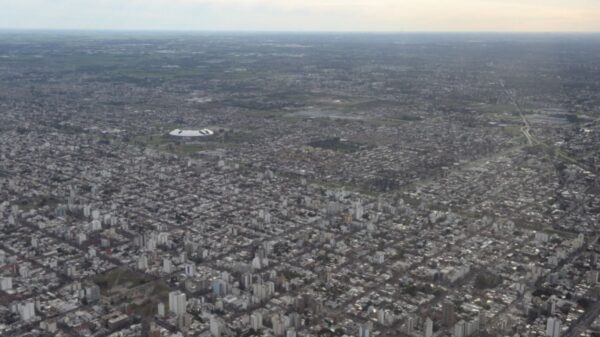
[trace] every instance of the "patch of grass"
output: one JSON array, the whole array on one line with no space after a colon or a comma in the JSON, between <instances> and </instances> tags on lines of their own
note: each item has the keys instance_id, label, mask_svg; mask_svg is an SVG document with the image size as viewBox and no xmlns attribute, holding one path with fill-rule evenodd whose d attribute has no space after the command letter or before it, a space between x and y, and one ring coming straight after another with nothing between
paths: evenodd
<instances>
[{"instance_id":1,"label":"patch of grass","mask_svg":"<svg viewBox=\"0 0 600 337\"><path fill-rule=\"evenodd\" d=\"M198 68L155 68L151 69L129 69L125 71L120 73L120 74L130 78L139 79L157 79L170 80L180 78L200 76L204 74L205 70Z\"/></svg>"},{"instance_id":2,"label":"patch of grass","mask_svg":"<svg viewBox=\"0 0 600 337\"><path fill-rule=\"evenodd\" d=\"M130 140L133 144L140 146L147 147L158 147L167 143L169 139L162 135L144 135L142 136L137 136Z\"/></svg>"},{"instance_id":3,"label":"patch of grass","mask_svg":"<svg viewBox=\"0 0 600 337\"><path fill-rule=\"evenodd\" d=\"M170 289L164 282L160 281L150 285L151 289L149 289L148 294L152 294L150 296L142 298L137 301L133 301L130 305L130 309L137 315L144 317L152 317L157 313L157 309L158 303L162 302L166 304L168 300L168 293Z\"/></svg>"},{"instance_id":4,"label":"patch of grass","mask_svg":"<svg viewBox=\"0 0 600 337\"><path fill-rule=\"evenodd\" d=\"M206 148L199 144L180 144L173 146L170 144L165 148L170 152L171 152L175 154L186 156L184 155L191 155L205 149Z\"/></svg>"},{"instance_id":5,"label":"patch of grass","mask_svg":"<svg viewBox=\"0 0 600 337\"><path fill-rule=\"evenodd\" d=\"M172 138L166 135L146 135L136 137L130 140L132 144L145 148L150 148L159 151L180 155L190 155L206 149L206 145L195 143L190 143L177 139Z\"/></svg>"},{"instance_id":6,"label":"patch of grass","mask_svg":"<svg viewBox=\"0 0 600 337\"><path fill-rule=\"evenodd\" d=\"M229 131L224 133L220 136L221 141L225 143L243 143L250 142L256 139L256 137L254 134L247 132L243 132L239 131L233 132ZM218 141L219 137L217 137Z\"/></svg>"},{"instance_id":7,"label":"patch of grass","mask_svg":"<svg viewBox=\"0 0 600 337\"><path fill-rule=\"evenodd\" d=\"M345 189L343 190L359 193L373 197L379 195L378 193L374 193L371 189L364 185L358 185L348 182L343 181L323 180L314 179L310 179L309 182L310 184L317 185L326 189Z\"/></svg>"},{"instance_id":8,"label":"patch of grass","mask_svg":"<svg viewBox=\"0 0 600 337\"><path fill-rule=\"evenodd\" d=\"M522 126L520 125L512 125L508 126L505 126L502 130L509 135L513 137L523 136L523 134L521 130Z\"/></svg>"},{"instance_id":9,"label":"patch of grass","mask_svg":"<svg viewBox=\"0 0 600 337\"><path fill-rule=\"evenodd\" d=\"M285 117L289 114L289 112L278 110L253 110L246 112L247 117L248 116L259 118L272 119L276 118Z\"/></svg>"},{"instance_id":10,"label":"patch of grass","mask_svg":"<svg viewBox=\"0 0 600 337\"><path fill-rule=\"evenodd\" d=\"M93 280L101 289L103 291L107 291L109 292L113 289L118 287L131 288L144 284L150 281L148 277L142 273L137 271L131 270L125 267L120 267L96 276Z\"/></svg>"},{"instance_id":11,"label":"patch of grass","mask_svg":"<svg viewBox=\"0 0 600 337\"><path fill-rule=\"evenodd\" d=\"M180 139L176 137L172 137L166 134L142 135L134 137L128 140L129 143L144 148L148 148L163 152L184 156L189 156L201 151L215 149L221 147L234 146L238 144L251 142L256 139L255 134L248 132L226 130L222 132L215 130L215 134L212 136L196 138L193 140Z\"/></svg>"},{"instance_id":12,"label":"patch of grass","mask_svg":"<svg viewBox=\"0 0 600 337\"><path fill-rule=\"evenodd\" d=\"M488 104L481 106L478 107L478 110L484 113L490 113L494 114L503 113L518 114L518 111L514 105L508 103L506 104Z\"/></svg>"},{"instance_id":13,"label":"patch of grass","mask_svg":"<svg viewBox=\"0 0 600 337\"><path fill-rule=\"evenodd\" d=\"M17 204L20 209L25 212L35 209L41 208L47 206L51 208L55 207L61 202L57 197L51 196L43 195L45 196L40 196L29 198L23 198L18 201Z\"/></svg>"},{"instance_id":14,"label":"patch of grass","mask_svg":"<svg viewBox=\"0 0 600 337\"><path fill-rule=\"evenodd\" d=\"M1 168L0 169L0 177L9 177L13 175L8 171Z\"/></svg>"},{"instance_id":15,"label":"patch of grass","mask_svg":"<svg viewBox=\"0 0 600 337\"><path fill-rule=\"evenodd\" d=\"M365 123L369 124L376 127L383 126L389 127L393 127L405 125L410 122L422 121L424 118L415 115L413 116L406 115L402 115L397 117L393 117L395 118L390 117L372 118L365 119Z\"/></svg>"},{"instance_id":16,"label":"patch of grass","mask_svg":"<svg viewBox=\"0 0 600 337\"><path fill-rule=\"evenodd\" d=\"M330 138L322 140L314 141L307 144L312 147L326 149L344 153L350 153L358 151L361 147L361 145L357 143L352 142L343 140L338 137L333 137L335 138Z\"/></svg>"}]
</instances>

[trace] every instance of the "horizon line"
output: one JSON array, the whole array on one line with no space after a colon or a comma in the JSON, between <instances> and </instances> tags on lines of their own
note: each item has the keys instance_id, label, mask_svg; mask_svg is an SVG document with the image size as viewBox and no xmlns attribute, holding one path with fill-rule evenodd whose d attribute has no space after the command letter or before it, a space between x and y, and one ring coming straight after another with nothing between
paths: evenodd
<instances>
[{"instance_id":1,"label":"horizon line","mask_svg":"<svg viewBox=\"0 0 600 337\"><path fill-rule=\"evenodd\" d=\"M105 28L28 28L0 27L0 32L6 31L19 32L79 32L100 33L104 32L111 33L230 33L253 34L261 33L282 34L567 34L571 35L578 34L584 34L589 35L600 34L600 31L519 31L508 30L504 31L498 30L483 30L479 31L459 30L438 31L434 30L334 30L248 30L222 29L157 29L135 28L117 28L113 29Z\"/></svg>"}]
</instances>

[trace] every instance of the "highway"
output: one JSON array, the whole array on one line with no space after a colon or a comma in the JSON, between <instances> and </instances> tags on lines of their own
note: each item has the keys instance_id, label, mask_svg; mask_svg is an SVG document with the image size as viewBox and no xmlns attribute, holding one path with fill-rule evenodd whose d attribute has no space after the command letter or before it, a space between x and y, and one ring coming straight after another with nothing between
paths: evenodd
<instances>
[{"instance_id":1,"label":"highway","mask_svg":"<svg viewBox=\"0 0 600 337\"><path fill-rule=\"evenodd\" d=\"M500 84L504 92L511 102L516 108L524 124L520 129L527 139L529 145L534 145L535 140L530 133L530 125L528 121L522 112L522 110L515 98L513 92L505 87L505 84L503 80L500 80Z\"/></svg>"}]
</instances>

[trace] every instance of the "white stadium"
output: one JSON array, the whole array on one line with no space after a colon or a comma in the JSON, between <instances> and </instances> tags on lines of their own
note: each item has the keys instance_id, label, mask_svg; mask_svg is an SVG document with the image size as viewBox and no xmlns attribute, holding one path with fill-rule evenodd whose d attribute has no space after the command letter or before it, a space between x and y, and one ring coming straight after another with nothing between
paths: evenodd
<instances>
[{"instance_id":1,"label":"white stadium","mask_svg":"<svg viewBox=\"0 0 600 337\"><path fill-rule=\"evenodd\" d=\"M214 133L213 131L209 129L193 130L187 130L175 129L169 133L169 135L179 137L204 137L213 135Z\"/></svg>"}]
</instances>

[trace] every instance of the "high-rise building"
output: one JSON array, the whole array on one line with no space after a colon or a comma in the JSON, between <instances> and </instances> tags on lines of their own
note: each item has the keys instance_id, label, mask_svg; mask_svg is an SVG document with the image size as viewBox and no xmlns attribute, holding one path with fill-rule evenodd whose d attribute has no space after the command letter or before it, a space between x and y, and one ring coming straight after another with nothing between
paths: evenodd
<instances>
[{"instance_id":1,"label":"high-rise building","mask_svg":"<svg viewBox=\"0 0 600 337\"><path fill-rule=\"evenodd\" d=\"M357 220L362 220L362 218L364 214L364 209L361 200L357 200L359 201L353 203L353 210L354 218Z\"/></svg>"},{"instance_id":2,"label":"high-rise building","mask_svg":"<svg viewBox=\"0 0 600 337\"><path fill-rule=\"evenodd\" d=\"M90 286L85 288L85 298L87 303L92 303L96 302L100 300L100 289L98 285L94 284Z\"/></svg>"},{"instance_id":3,"label":"high-rise building","mask_svg":"<svg viewBox=\"0 0 600 337\"><path fill-rule=\"evenodd\" d=\"M267 286L267 292L269 297L275 293L275 283L273 281L269 281L265 283L266 288Z\"/></svg>"},{"instance_id":4,"label":"high-rise building","mask_svg":"<svg viewBox=\"0 0 600 337\"><path fill-rule=\"evenodd\" d=\"M460 321L454 325L453 333L452 336L455 337L465 337L465 322L462 320Z\"/></svg>"},{"instance_id":5,"label":"high-rise building","mask_svg":"<svg viewBox=\"0 0 600 337\"><path fill-rule=\"evenodd\" d=\"M372 335L373 327L373 323L369 321L367 323L359 325L359 330L358 337L371 337Z\"/></svg>"},{"instance_id":6,"label":"high-rise building","mask_svg":"<svg viewBox=\"0 0 600 337\"><path fill-rule=\"evenodd\" d=\"M157 308L157 312L159 317L164 317L165 315L165 306L163 302L159 302Z\"/></svg>"},{"instance_id":7,"label":"high-rise building","mask_svg":"<svg viewBox=\"0 0 600 337\"><path fill-rule=\"evenodd\" d=\"M379 264L383 264L385 261L385 252L381 251L379 251L375 253L375 259L374 257L375 262Z\"/></svg>"},{"instance_id":8,"label":"high-rise building","mask_svg":"<svg viewBox=\"0 0 600 337\"><path fill-rule=\"evenodd\" d=\"M444 301L442 304L442 324L447 327L452 327L455 323L455 308L454 304L450 301Z\"/></svg>"},{"instance_id":9,"label":"high-rise building","mask_svg":"<svg viewBox=\"0 0 600 337\"><path fill-rule=\"evenodd\" d=\"M26 265L19 265L18 270L19 275L23 278L29 278L30 276L30 271L28 266Z\"/></svg>"},{"instance_id":10,"label":"high-rise building","mask_svg":"<svg viewBox=\"0 0 600 337\"><path fill-rule=\"evenodd\" d=\"M262 318L262 314L258 312L256 312L250 315L250 321L252 329L256 331L262 328L263 327Z\"/></svg>"},{"instance_id":11,"label":"high-rise building","mask_svg":"<svg viewBox=\"0 0 600 337\"><path fill-rule=\"evenodd\" d=\"M432 337L433 333L433 322L429 317L427 318L426 318L423 330L423 336L426 337Z\"/></svg>"},{"instance_id":12,"label":"high-rise building","mask_svg":"<svg viewBox=\"0 0 600 337\"><path fill-rule=\"evenodd\" d=\"M385 311L382 309L381 309L377 311L377 319L380 324L385 325L385 320L386 322L385 315Z\"/></svg>"},{"instance_id":13,"label":"high-rise building","mask_svg":"<svg viewBox=\"0 0 600 337\"><path fill-rule=\"evenodd\" d=\"M253 277L251 273L246 273L242 275L242 282L244 289L249 289L252 287L253 281Z\"/></svg>"},{"instance_id":14,"label":"high-rise building","mask_svg":"<svg viewBox=\"0 0 600 337\"><path fill-rule=\"evenodd\" d=\"M559 319L554 317L549 317L547 321L546 334L547 337L560 337L561 332L561 328L560 326L561 324Z\"/></svg>"},{"instance_id":15,"label":"high-rise building","mask_svg":"<svg viewBox=\"0 0 600 337\"><path fill-rule=\"evenodd\" d=\"M210 328L211 336L216 337L220 337L223 332L223 325L221 321L217 318L215 316L211 316L210 319Z\"/></svg>"},{"instance_id":16,"label":"high-rise building","mask_svg":"<svg viewBox=\"0 0 600 337\"><path fill-rule=\"evenodd\" d=\"M12 278L10 277L3 277L1 278L0 279L0 290L4 291L12 289Z\"/></svg>"},{"instance_id":17,"label":"high-rise building","mask_svg":"<svg viewBox=\"0 0 600 337\"><path fill-rule=\"evenodd\" d=\"M281 318L279 314L275 314L277 315L273 315L271 321L273 329L273 332L275 336L283 336L285 332L285 327Z\"/></svg>"},{"instance_id":18,"label":"high-rise building","mask_svg":"<svg viewBox=\"0 0 600 337\"><path fill-rule=\"evenodd\" d=\"M23 303L19 304L18 305L17 309L20 316L23 321L29 321L35 318L35 306L33 301Z\"/></svg>"},{"instance_id":19,"label":"high-rise building","mask_svg":"<svg viewBox=\"0 0 600 337\"><path fill-rule=\"evenodd\" d=\"M151 237L146 242L146 250L150 252L152 252L156 251L157 247L157 243L155 238Z\"/></svg>"},{"instance_id":20,"label":"high-rise building","mask_svg":"<svg viewBox=\"0 0 600 337\"><path fill-rule=\"evenodd\" d=\"M557 299L556 295L553 295L551 296L550 296L548 304L550 315L552 315L556 314L556 312L558 304L558 297Z\"/></svg>"},{"instance_id":21,"label":"high-rise building","mask_svg":"<svg viewBox=\"0 0 600 337\"><path fill-rule=\"evenodd\" d=\"M215 296L220 297L227 295L228 291L228 285L224 280L220 279L213 281L212 285L213 293Z\"/></svg>"},{"instance_id":22,"label":"high-rise building","mask_svg":"<svg viewBox=\"0 0 600 337\"><path fill-rule=\"evenodd\" d=\"M162 269L163 273L169 274L172 273L172 263L170 259L168 258L164 258L163 261L163 267Z\"/></svg>"},{"instance_id":23,"label":"high-rise building","mask_svg":"<svg viewBox=\"0 0 600 337\"><path fill-rule=\"evenodd\" d=\"M267 257L263 257L262 255L257 254L252 261L252 268L256 270L262 269L263 268L268 267L269 263L269 259Z\"/></svg>"},{"instance_id":24,"label":"high-rise building","mask_svg":"<svg viewBox=\"0 0 600 337\"><path fill-rule=\"evenodd\" d=\"M57 321L54 319L49 319L51 320L46 320L41 322L40 324L40 328L48 332L52 333L56 333L57 329Z\"/></svg>"},{"instance_id":25,"label":"high-rise building","mask_svg":"<svg viewBox=\"0 0 600 337\"><path fill-rule=\"evenodd\" d=\"M190 262L185 265L185 272L186 276L190 277L194 277L196 272L196 267L194 263Z\"/></svg>"},{"instance_id":26,"label":"high-rise building","mask_svg":"<svg viewBox=\"0 0 600 337\"><path fill-rule=\"evenodd\" d=\"M410 333L408 334L412 333L415 328L417 324L417 320L416 317L411 315L406 320L404 327L405 332Z\"/></svg>"},{"instance_id":27,"label":"high-rise building","mask_svg":"<svg viewBox=\"0 0 600 337\"><path fill-rule=\"evenodd\" d=\"M146 255L141 255L138 259L137 266L139 270L145 271L147 268L148 270L148 259Z\"/></svg>"},{"instance_id":28,"label":"high-rise building","mask_svg":"<svg viewBox=\"0 0 600 337\"><path fill-rule=\"evenodd\" d=\"M295 312L292 312L286 315L286 316L288 324L287 326L290 327L299 328L301 324L301 319L299 314Z\"/></svg>"},{"instance_id":29,"label":"high-rise building","mask_svg":"<svg viewBox=\"0 0 600 337\"><path fill-rule=\"evenodd\" d=\"M169 308L170 312L178 316L185 314L187 305L186 294L181 292L182 291L174 291L169 293Z\"/></svg>"},{"instance_id":30,"label":"high-rise building","mask_svg":"<svg viewBox=\"0 0 600 337\"><path fill-rule=\"evenodd\" d=\"M478 332L480 331L480 320L479 315L472 320L465 323L465 336L473 336Z\"/></svg>"}]
</instances>

